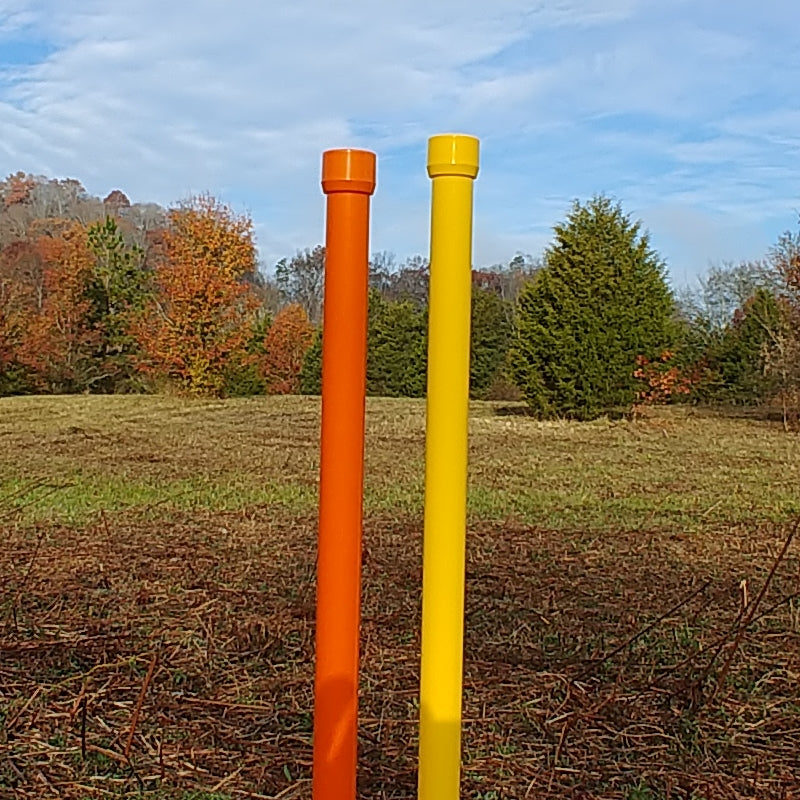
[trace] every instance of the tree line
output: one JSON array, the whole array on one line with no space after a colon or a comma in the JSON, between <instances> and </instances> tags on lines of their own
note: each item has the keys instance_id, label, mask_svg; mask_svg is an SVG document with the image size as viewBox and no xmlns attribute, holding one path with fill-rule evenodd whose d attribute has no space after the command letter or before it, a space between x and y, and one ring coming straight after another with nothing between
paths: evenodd
<instances>
[{"instance_id":1,"label":"tree line","mask_svg":"<svg viewBox=\"0 0 800 800\"><path fill-rule=\"evenodd\" d=\"M102 199L90 196L79 182L17 173L0 182L0 394L47 392L179 392L227 396L320 391L324 247L303 249L277 263L269 276L258 264L252 221L206 194L165 209L153 204L132 204L119 189ZM470 392L474 398L523 399L537 416L589 419L605 413L627 413L649 403L684 402L751 404L778 402L788 423L800 404L800 234L787 231L761 260L712 267L698 289L673 292L667 283L665 262L651 246L648 233L613 201L598 195L585 203L575 202L540 259L518 254L506 264L473 270ZM426 392L428 263L421 255L398 262L392 253L379 252L370 260L367 385L369 394L416 397Z\"/></svg>"}]
</instances>

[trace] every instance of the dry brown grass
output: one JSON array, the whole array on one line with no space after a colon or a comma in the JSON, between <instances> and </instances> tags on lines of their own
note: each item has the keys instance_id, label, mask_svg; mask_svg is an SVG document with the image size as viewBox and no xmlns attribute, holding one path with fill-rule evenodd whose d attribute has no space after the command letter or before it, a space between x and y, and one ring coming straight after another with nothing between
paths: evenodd
<instances>
[{"instance_id":1,"label":"dry brown grass","mask_svg":"<svg viewBox=\"0 0 800 800\"><path fill-rule=\"evenodd\" d=\"M0 399L0 498L17 495L11 505L27 504L24 519L85 523L102 511L157 509L156 517L172 510L236 510L266 504L293 514L313 514L316 502L319 399L280 397L225 401L191 401L165 397L111 396L20 398ZM473 403L471 425L470 517L475 521L526 523L555 529L636 530L646 527L680 530L786 520L800 513L800 436L783 434L780 423L728 418L679 408L635 423L600 420L593 423L537 422L497 403ZM366 511L382 516L418 516L422 509L424 450L424 401L369 399L368 408ZM31 483L46 485L29 492Z\"/></svg>"},{"instance_id":2,"label":"dry brown grass","mask_svg":"<svg viewBox=\"0 0 800 800\"><path fill-rule=\"evenodd\" d=\"M800 796L800 598L798 542L790 542L797 482L798 441L759 421L664 413L641 423L543 424L478 404L472 422L473 471L466 616L463 797L484 800L504 798L789 798ZM308 798L312 699L316 437L317 405L309 399L197 404L154 398L47 398L0 405L0 536L0 798ZM418 402L376 401L370 404L370 509L365 532L360 797L375 799L414 797L421 529L420 504L423 419ZM180 499L176 486L200 497Z\"/></svg>"}]
</instances>

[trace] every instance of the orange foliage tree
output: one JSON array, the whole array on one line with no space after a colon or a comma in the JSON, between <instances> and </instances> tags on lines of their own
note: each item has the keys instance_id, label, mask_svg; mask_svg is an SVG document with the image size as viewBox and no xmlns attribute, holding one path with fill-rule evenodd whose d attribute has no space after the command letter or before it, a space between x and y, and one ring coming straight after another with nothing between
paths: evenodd
<instances>
[{"instance_id":1,"label":"orange foliage tree","mask_svg":"<svg viewBox=\"0 0 800 800\"><path fill-rule=\"evenodd\" d=\"M0 375L15 358L17 325L15 323L14 305L15 285L8 279L0 275Z\"/></svg>"},{"instance_id":2,"label":"orange foliage tree","mask_svg":"<svg viewBox=\"0 0 800 800\"><path fill-rule=\"evenodd\" d=\"M43 299L41 255L30 241L15 241L0 251L0 396L21 388L15 377L16 367L19 367L18 351L23 332L32 313L36 298Z\"/></svg>"},{"instance_id":3,"label":"orange foliage tree","mask_svg":"<svg viewBox=\"0 0 800 800\"><path fill-rule=\"evenodd\" d=\"M681 367L673 363L674 354L670 351L663 351L657 359L651 360L639 354L636 359L636 367L633 376L644 384L637 393L638 405L666 404L682 396L688 396L701 380L702 364L696 364L687 369Z\"/></svg>"},{"instance_id":4,"label":"orange foliage tree","mask_svg":"<svg viewBox=\"0 0 800 800\"><path fill-rule=\"evenodd\" d=\"M95 352L101 335L90 319L91 303L86 294L87 287L92 277L94 258L89 248L86 228L78 223L70 223L56 236L39 236L34 245L40 256L42 265L41 283L36 301L29 305L23 321L17 321L22 329L17 354L18 361L32 370L39 388L54 392L68 392L82 389L91 384L96 372Z\"/></svg>"},{"instance_id":5,"label":"orange foliage tree","mask_svg":"<svg viewBox=\"0 0 800 800\"><path fill-rule=\"evenodd\" d=\"M155 269L153 293L131 328L141 351L139 369L158 378L174 381L184 392L218 394L222 392L226 370L232 362L246 360L246 346L251 333L251 324L257 300L242 278L256 269L256 255L251 220L248 216L234 214L231 209L205 194L170 211Z\"/></svg>"},{"instance_id":6,"label":"orange foliage tree","mask_svg":"<svg viewBox=\"0 0 800 800\"><path fill-rule=\"evenodd\" d=\"M36 180L32 176L20 171L10 176L3 182L3 189L1 192L3 205L7 207L28 202L31 194L36 185Z\"/></svg>"},{"instance_id":7,"label":"orange foliage tree","mask_svg":"<svg viewBox=\"0 0 800 800\"><path fill-rule=\"evenodd\" d=\"M300 374L305 356L313 342L315 330L302 306L298 304L290 304L278 312L265 336L263 347L265 352L261 359L260 369L269 393L276 394L290 394L299 392L300 382Z\"/></svg>"}]
</instances>

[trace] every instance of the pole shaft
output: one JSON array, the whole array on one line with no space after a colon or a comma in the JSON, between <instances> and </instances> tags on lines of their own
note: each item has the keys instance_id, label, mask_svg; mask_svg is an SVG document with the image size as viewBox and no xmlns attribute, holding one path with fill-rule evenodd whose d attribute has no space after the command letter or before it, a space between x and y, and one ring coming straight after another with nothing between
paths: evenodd
<instances>
[{"instance_id":1,"label":"pole shaft","mask_svg":"<svg viewBox=\"0 0 800 800\"><path fill-rule=\"evenodd\" d=\"M363 496L369 224L369 204L375 181L375 155L364 150L334 150L323 155L323 189L327 195L324 322L323 329L322 402L319 524L317 582L316 654L312 792L314 800L356 800L358 684Z\"/></svg>"},{"instance_id":2,"label":"pole shaft","mask_svg":"<svg viewBox=\"0 0 800 800\"><path fill-rule=\"evenodd\" d=\"M468 437L471 283L472 206L473 181L478 169L478 141L468 136L438 136L429 141L428 171L432 179L431 256L426 444L426 476L423 563L422 648L420 707L419 800L458 800L460 795L461 725Z\"/></svg>"}]
</instances>

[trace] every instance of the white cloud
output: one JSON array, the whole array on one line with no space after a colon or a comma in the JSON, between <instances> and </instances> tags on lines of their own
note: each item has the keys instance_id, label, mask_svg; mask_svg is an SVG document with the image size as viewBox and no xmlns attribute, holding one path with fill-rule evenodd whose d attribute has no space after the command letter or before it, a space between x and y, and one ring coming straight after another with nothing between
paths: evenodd
<instances>
[{"instance_id":1,"label":"white cloud","mask_svg":"<svg viewBox=\"0 0 800 800\"><path fill-rule=\"evenodd\" d=\"M426 249L428 184L424 171L425 139L439 130L463 129L483 137L484 163L477 187L476 258L486 262L509 259L515 250L537 251L573 198L604 190L637 208L655 208L662 202L695 215L767 218L793 214L785 205L798 181L798 66L777 54L791 52L776 35L798 11L760 7L757 12L741 0L663 3L652 0L499 0L465 6L462 0L410 0L380 4L366 0L263 2L255 0L197 0L191 5L150 0L120 6L101 0L0 0L0 39L27 37L52 43L56 49L38 64L6 66L0 89L0 168L80 177L94 193L121 187L134 199L166 203L206 189L252 211L266 262L321 240L320 152L330 146L366 146L379 151L379 195L375 198L373 245L406 255ZM753 97L758 99L758 114L748 111ZM700 246L687 239L685 252Z\"/></svg>"},{"instance_id":2,"label":"white cloud","mask_svg":"<svg viewBox=\"0 0 800 800\"><path fill-rule=\"evenodd\" d=\"M22 29L35 23L37 19L37 15L34 11L31 3L27 0L4 0L0 5L0 38L6 38Z\"/></svg>"}]
</instances>

